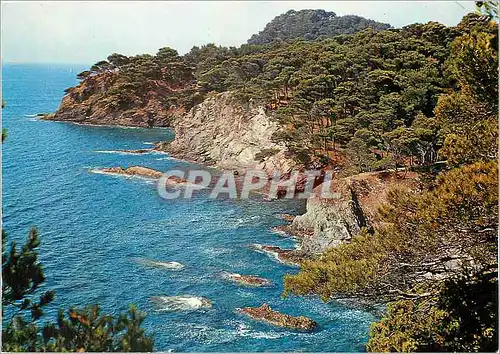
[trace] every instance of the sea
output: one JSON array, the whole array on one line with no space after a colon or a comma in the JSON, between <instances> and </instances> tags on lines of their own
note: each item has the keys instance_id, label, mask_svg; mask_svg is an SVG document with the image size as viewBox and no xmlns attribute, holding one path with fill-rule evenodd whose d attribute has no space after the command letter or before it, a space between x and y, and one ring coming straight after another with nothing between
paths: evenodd
<instances>
[{"instance_id":1,"label":"sea","mask_svg":"<svg viewBox=\"0 0 500 354\"><path fill-rule=\"evenodd\" d=\"M279 214L299 214L305 211L304 201L283 200L265 201L258 197L242 200L208 198L208 193L196 193L192 199L162 199L158 194L155 181L96 173L96 168L139 165L160 170L197 168L201 167L157 153L139 155L125 154L116 150L150 148L154 142L174 139L172 130L89 126L41 120L35 114L55 111L64 95L64 89L77 84L76 74L86 69L88 65L32 64L3 64L2 68L2 91L6 106L2 111L3 127L8 130L7 140L2 144L2 213L3 227L10 240L24 241L31 227L36 226L40 235L39 258L45 269L46 281L41 290L55 289L56 297L43 318L54 319L59 308L82 307L88 304L99 304L103 313L115 314L127 310L131 303L147 314L143 327L154 336L155 351L204 352L250 352L257 351L342 352L363 351L368 338L369 324L377 319L373 313L360 307L343 305L336 302L325 303L316 297L283 296L283 275L297 273L299 268L280 263L274 258L251 249L253 244L275 245L285 248L297 247L297 240L272 232L271 228L284 223ZM313 332L300 332L259 322L239 313L236 309L249 306L259 306L266 302L274 309L294 316L305 315L319 324ZM256 288L242 286L228 280L227 273L256 275L272 280L273 286ZM200 306L200 297L210 301L211 307Z\"/></svg>"}]
</instances>

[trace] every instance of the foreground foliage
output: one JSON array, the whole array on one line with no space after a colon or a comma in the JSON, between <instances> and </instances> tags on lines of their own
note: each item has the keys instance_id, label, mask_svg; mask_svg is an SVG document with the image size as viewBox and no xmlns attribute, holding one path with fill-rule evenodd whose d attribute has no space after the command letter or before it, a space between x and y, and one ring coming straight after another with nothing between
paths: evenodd
<instances>
[{"instance_id":1,"label":"foreground foliage","mask_svg":"<svg viewBox=\"0 0 500 354\"><path fill-rule=\"evenodd\" d=\"M146 316L132 305L128 312L120 314L115 318L110 315L101 315L99 305L88 306L83 309L70 308L66 313L60 308L56 323L46 322L43 326L40 324L46 307L55 300L55 292L50 290L42 291L42 286L45 281L45 276L43 268L38 259L38 248L40 241L37 229L32 227L24 244L19 249L15 240L9 243L6 232L2 229L2 351L15 352L35 352L42 351L57 352L61 351L120 352L149 352L153 350L153 338L145 333L141 326ZM6 131L2 130L2 144L6 137ZM2 102L2 108L6 105Z\"/></svg>"},{"instance_id":2,"label":"foreground foliage","mask_svg":"<svg viewBox=\"0 0 500 354\"><path fill-rule=\"evenodd\" d=\"M42 326L44 311L55 298L55 291L42 291L41 287L45 280L43 268L38 259L37 248L40 242L37 230L32 228L24 245L19 248L14 240L8 245L6 234L2 233L2 351L26 351L30 352L41 351L85 351L96 352L117 351L121 352L130 351L137 352L153 350L153 339L141 328L145 315L137 310L132 306L128 312L120 314L116 317L101 314L99 306L95 305L80 309L71 308L67 311L60 309L56 323L46 321Z\"/></svg>"},{"instance_id":3,"label":"foreground foliage","mask_svg":"<svg viewBox=\"0 0 500 354\"><path fill-rule=\"evenodd\" d=\"M498 309L498 285L496 271L483 273L475 277L464 277L444 283L441 290L436 296L415 300L402 300L389 304L386 317L379 322L372 325L370 336L367 349L374 352L409 352L416 351L435 352L444 350L458 352L475 352L482 351L493 352L498 349L497 313Z\"/></svg>"}]
</instances>

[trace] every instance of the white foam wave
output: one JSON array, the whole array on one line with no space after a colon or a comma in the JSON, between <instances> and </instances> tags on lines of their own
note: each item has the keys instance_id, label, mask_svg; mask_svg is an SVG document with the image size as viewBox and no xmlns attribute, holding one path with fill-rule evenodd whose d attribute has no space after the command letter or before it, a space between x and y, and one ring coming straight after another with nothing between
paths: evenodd
<instances>
[{"instance_id":1,"label":"white foam wave","mask_svg":"<svg viewBox=\"0 0 500 354\"><path fill-rule=\"evenodd\" d=\"M247 337L257 339L276 339L281 338L287 336L293 336L297 334L289 331L278 331L270 330L265 332L263 331L257 331L251 328L248 324L242 322L232 321L231 325L236 328L230 332L236 336L243 337Z\"/></svg>"},{"instance_id":2,"label":"white foam wave","mask_svg":"<svg viewBox=\"0 0 500 354\"><path fill-rule=\"evenodd\" d=\"M270 232L281 236L284 237L296 238L295 236L288 233L284 231L273 227L273 228L270 229Z\"/></svg>"},{"instance_id":3,"label":"white foam wave","mask_svg":"<svg viewBox=\"0 0 500 354\"><path fill-rule=\"evenodd\" d=\"M89 171L91 173L107 175L120 176L126 176L122 174L116 173L107 172L97 168L90 168Z\"/></svg>"},{"instance_id":4,"label":"white foam wave","mask_svg":"<svg viewBox=\"0 0 500 354\"><path fill-rule=\"evenodd\" d=\"M166 261L168 262L161 261L157 261L140 258L135 258L134 261L140 264L151 267L163 268L171 270L180 270L186 267L185 266L185 265L179 262L173 261Z\"/></svg>"},{"instance_id":5,"label":"white foam wave","mask_svg":"<svg viewBox=\"0 0 500 354\"><path fill-rule=\"evenodd\" d=\"M261 217L258 215L252 215L254 216L249 216L232 219L231 219L228 221L232 224L231 226L235 228L246 225L255 225L255 224Z\"/></svg>"},{"instance_id":6,"label":"white foam wave","mask_svg":"<svg viewBox=\"0 0 500 354\"><path fill-rule=\"evenodd\" d=\"M149 299L156 305L158 311L184 311L197 310L203 308L208 308L212 307L211 302L207 299L202 297L189 295L181 295L177 296L155 296Z\"/></svg>"},{"instance_id":7,"label":"white foam wave","mask_svg":"<svg viewBox=\"0 0 500 354\"><path fill-rule=\"evenodd\" d=\"M232 253L233 251L232 249L219 247L207 247L202 250L203 253L207 255L214 256L214 257L225 254Z\"/></svg>"},{"instance_id":8,"label":"white foam wave","mask_svg":"<svg viewBox=\"0 0 500 354\"><path fill-rule=\"evenodd\" d=\"M175 158L171 156L167 156L165 157L157 158L156 160L160 161L163 160L168 160L175 161L184 162L183 160ZM168 155L168 153L164 152L156 152L153 154L157 154Z\"/></svg>"},{"instance_id":9,"label":"white foam wave","mask_svg":"<svg viewBox=\"0 0 500 354\"><path fill-rule=\"evenodd\" d=\"M256 339L276 339L281 338L288 335L284 332L266 332L256 331L249 329L239 329L235 331L237 335L243 337L248 337Z\"/></svg>"},{"instance_id":10,"label":"white foam wave","mask_svg":"<svg viewBox=\"0 0 500 354\"><path fill-rule=\"evenodd\" d=\"M142 152L138 152L122 150L96 150L95 153L113 154L124 155L141 155L153 153L153 151Z\"/></svg>"},{"instance_id":11,"label":"white foam wave","mask_svg":"<svg viewBox=\"0 0 500 354\"><path fill-rule=\"evenodd\" d=\"M237 279L241 278L241 274L237 273L233 273L225 271L223 271L220 273L222 278L227 279Z\"/></svg>"}]
</instances>

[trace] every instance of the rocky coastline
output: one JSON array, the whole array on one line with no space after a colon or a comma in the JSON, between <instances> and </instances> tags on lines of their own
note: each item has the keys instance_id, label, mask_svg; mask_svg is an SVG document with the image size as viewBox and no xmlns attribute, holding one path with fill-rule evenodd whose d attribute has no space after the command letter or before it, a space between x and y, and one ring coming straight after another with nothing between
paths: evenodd
<instances>
[{"instance_id":1,"label":"rocky coastline","mask_svg":"<svg viewBox=\"0 0 500 354\"><path fill-rule=\"evenodd\" d=\"M414 190L420 189L419 175L413 172L393 171L381 171L361 174L345 178L335 179L330 186L330 190L339 193L340 198L323 198L319 192L323 185L316 187L306 203L306 213L294 217L292 221L286 224L275 227L272 231L297 238L300 244L298 250L294 250L295 254L307 255L309 257L314 257L323 253L328 249L350 241L363 227L370 231L377 223L377 213L379 208L387 199L387 192L393 188L402 187Z\"/></svg>"},{"instance_id":2,"label":"rocky coastline","mask_svg":"<svg viewBox=\"0 0 500 354\"><path fill-rule=\"evenodd\" d=\"M167 87L154 85L141 97L135 97L132 101L118 102L107 95L113 87L119 77L118 71L104 71L89 75L76 86L65 90L66 94L56 112L52 114L45 114L41 118L47 120L63 121L89 125L103 125L137 127L169 127L174 116L183 112L182 108L168 106L165 102L173 91ZM189 89L189 84L185 83L184 89Z\"/></svg>"},{"instance_id":3,"label":"rocky coastline","mask_svg":"<svg viewBox=\"0 0 500 354\"><path fill-rule=\"evenodd\" d=\"M271 177L275 171L284 176L298 165L287 155L285 146L274 142L272 138L279 128L277 124L262 106L255 105L252 101L243 104L232 92L223 92L207 99L184 114L176 116L172 124L175 131L175 139L170 142L164 142L157 144L156 149L167 152L172 156L180 159L203 164L224 170L231 170L242 171L246 169L254 169L263 170Z\"/></svg>"},{"instance_id":4,"label":"rocky coastline","mask_svg":"<svg viewBox=\"0 0 500 354\"><path fill-rule=\"evenodd\" d=\"M186 112L178 111L167 124L175 129L175 140L168 142L158 142L152 149L118 150L123 153L140 154L154 152L164 152L175 158L202 164L224 170L239 171L243 172L247 169L256 169L264 171L268 176L278 173L282 179L287 179L292 170L302 167L287 155L287 149L272 139L279 127L265 108L251 102L242 102L233 92L225 92L209 97ZM298 216L284 215L279 217L288 222L271 230L283 236L294 236L300 241L299 250L283 250L267 245L258 250L269 253L282 263L296 264L304 256L316 256L331 247L346 243L364 227L371 228L376 221L375 217L378 206L384 202L387 190L396 185L401 184L414 188L416 184L416 176L410 173L403 179L397 171L368 173L346 178L336 179L330 189L340 193L340 199L323 199L318 192L322 185L316 186L312 195L306 200L306 213ZM75 100L75 94L85 87L87 91L96 88L86 83L70 90L56 113L51 115L46 114L41 118L69 121L78 121L83 124L116 124L120 123L131 126L138 126L126 120L93 119L78 119L82 103L78 104ZM133 166L128 168L114 167L100 170L104 173L159 179L163 173L140 166ZM184 185L187 180L171 177L169 184ZM299 183L297 189L304 188L304 183ZM162 113L155 110L154 115Z\"/></svg>"},{"instance_id":5,"label":"rocky coastline","mask_svg":"<svg viewBox=\"0 0 500 354\"><path fill-rule=\"evenodd\" d=\"M251 102L243 103L231 92L225 92L209 97L186 112L180 110L168 113L168 119L157 120L153 126L169 126L175 130L175 140L168 142L158 142L152 149L116 150L120 152L140 155L152 152L168 153L172 157L224 170L230 170L237 174L248 169L262 170L270 177L278 173L281 179L287 179L293 170L302 168L288 154L285 146L275 142L273 136L280 128L266 109ZM298 266L306 259L317 257L328 249L350 241L363 228L370 229L376 222L376 211L385 200L385 195L390 188L402 184L416 189L417 179L413 173L402 178L395 173L383 172L367 173L345 178L334 179L329 191L339 192L340 198L331 199L323 198L318 191L323 188L322 184L315 186L313 194L306 200L306 212L302 215L278 215L286 223L270 230L286 237L296 237L297 249L283 249L274 245L250 245L251 249L266 254L278 262L294 267ZM81 112L84 108L78 101L80 87L70 91L55 114L43 115L42 119L67 121L81 124L120 125L146 127L151 125L146 115L139 114L140 110L122 115L112 115L104 119L105 111L89 110L94 113L88 116ZM286 328L310 331L316 326L315 322L302 316L294 317L274 311L266 304L255 308L248 307L237 310L255 319ZM100 168L100 173L152 179L159 179L164 172L141 166ZM257 287L273 285L269 280L258 276L228 273L227 279L239 285ZM171 186L185 186L189 183L183 178L171 176L166 183ZM166 117L167 113L150 106L155 115ZM172 302L170 298L163 298L155 302ZM299 182L299 189L306 184Z\"/></svg>"}]
</instances>

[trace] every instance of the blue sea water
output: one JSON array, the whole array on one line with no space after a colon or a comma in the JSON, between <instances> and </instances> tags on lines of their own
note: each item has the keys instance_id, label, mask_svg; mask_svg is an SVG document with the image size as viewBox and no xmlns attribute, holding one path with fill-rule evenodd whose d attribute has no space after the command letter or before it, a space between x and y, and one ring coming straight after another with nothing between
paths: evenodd
<instances>
[{"instance_id":1,"label":"blue sea water","mask_svg":"<svg viewBox=\"0 0 500 354\"><path fill-rule=\"evenodd\" d=\"M3 226L11 239L23 240L32 225L36 225L41 235L40 258L45 267L47 281L43 288L56 290L57 297L46 316L54 316L59 307L99 303L105 312L114 313L125 309L132 303L147 313L144 328L155 337L155 350L198 351L362 351L367 338L369 323L376 319L370 313L333 303L327 305L316 298L293 297L281 299L283 274L297 272L295 268L278 263L272 258L247 248L254 243L293 247L295 242L271 232L269 228L284 223L277 217L281 213L297 214L304 211L304 204L292 201L263 202L258 200L213 200L200 193L190 200L164 200L159 197L154 183L146 180L91 173L92 168L140 165L162 170L191 165L160 154L130 155L102 152L123 149L147 148L149 143L173 138L168 129L139 129L84 126L67 123L40 121L32 114L55 111L62 97L64 89L77 83L75 74L86 68L82 66L4 64L2 81L3 97L7 104L3 111L3 126L8 129L8 138L2 147L3 189ZM305 315L317 321L320 325L313 333L302 333L278 328L252 320L235 312L236 307L258 306L267 301L273 308L292 315ZM149 298L153 296L185 295L204 296L213 302L213 307L195 311L167 312L158 310ZM227 281L220 275L223 271L262 276L271 279L275 285L268 288L246 288ZM178 271L148 267L136 259L181 262L186 267Z\"/></svg>"}]
</instances>

